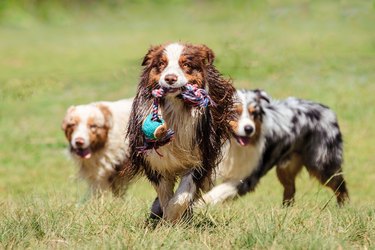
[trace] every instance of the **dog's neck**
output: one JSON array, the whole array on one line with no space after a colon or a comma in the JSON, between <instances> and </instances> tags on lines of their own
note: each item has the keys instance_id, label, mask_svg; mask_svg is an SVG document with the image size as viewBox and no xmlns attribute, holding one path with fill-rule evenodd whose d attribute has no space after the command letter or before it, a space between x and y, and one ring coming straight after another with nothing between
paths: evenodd
<instances>
[{"instance_id":1,"label":"dog's neck","mask_svg":"<svg viewBox=\"0 0 375 250\"><path fill-rule=\"evenodd\" d=\"M175 136L174 140L178 145L182 146L186 149L190 148L193 146L191 143L196 140L196 132L199 120L200 115L198 110L189 106L183 102L183 100L175 96L166 96L161 103L160 108L160 112L167 125L167 127L173 129L175 132ZM188 145L188 148L184 147Z\"/></svg>"},{"instance_id":2,"label":"dog's neck","mask_svg":"<svg viewBox=\"0 0 375 250\"><path fill-rule=\"evenodd\" d=\"M166 122L169 127L170 128L176 131L180 130L179 129L179 125L184 125L180 123L182 123L193 118L191 112L192 112L192 108L187 105L183 102L183 100L176 96L167 96L161 101L160 106L160 113L162 117Z\"/></svg>"}]
</instances>

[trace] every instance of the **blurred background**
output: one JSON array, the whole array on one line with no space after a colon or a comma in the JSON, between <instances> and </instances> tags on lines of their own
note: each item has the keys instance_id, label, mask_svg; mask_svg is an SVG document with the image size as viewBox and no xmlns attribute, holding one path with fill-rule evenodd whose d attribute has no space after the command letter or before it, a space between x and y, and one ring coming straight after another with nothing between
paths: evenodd
<instances>
[{"instance_id":1,"label":"blurred background","mask_svg":"<svg viewBox=\"0 0 375 250\"><path fill-rule=\"evenodd\" d=\"M330 249L373 248L375 241L374 185L375 181L375 96L375 24L374 1L362 0L247 0L216 1L158 0L97 1L88 0L0 0L0 248L60 248L95 249L99 246L118 249L129 248L235 249L264 248L289 249ZM141 60L150 46L175 41L205 44L216 52L215 64L224 76L232 78L237 88L261 88L277 99L295 96L323 103L336 111L344 137L345 155L344 171L352 202L344 209L337 209L331 192L311 179L305 170L297 180L296 205L290 209L281 208L282 189L273 170L263 179L255 192L235 201L197 215L188 226L169 227L165 225L153 231L144 226L149 207L155 195L153 188L143 178L133 184L124 199L102 199L81 203L86 193L85 183L76 179L77 168L68 158L66 141L60 126L66 110L70 105L82 104L100 100L116 100L134 95L141 70Z\"/></svg>"},{"instance_id":2,"label":"blurred background","mask_svg":"<svg viewBox=\"0 0 375 250\"><path fill-rule=\"evenodd\" d=\"M29 196L46 197L63 194L75 200L85 191L75 179L76 167L68 160L65 150L67 146L60 124L67 106L101 100L116 100L134 95L141 68L140 63L149 46L176 41L205 44L214 50L216 57L215 65L227 77L232 78L236 87L245 88L263 88L276 99L294 96L310 99L326 104L336 111L344 134L345 144L345 172L354 202L364 203L373 200L374 191L371 183L375 182L374 126L375 58L374 8L373 1L332 1L320 0L314 1L300 0L203 1L165 0L149 1L39 0L0 0L0 198L15 201ZM279 201L281 189L280 184L266 185L276 180L273 172L261 184L258 197L256 193L251 199L264 199L263 193L271 194L270 198ZM139 189L147 189L146 198L152 200L153 192L149 185L137 185L129 192L136 197ZM318 189L318 184L308 180L305 172L302 176L302 190Z\"/></svg>"}]
</instances>

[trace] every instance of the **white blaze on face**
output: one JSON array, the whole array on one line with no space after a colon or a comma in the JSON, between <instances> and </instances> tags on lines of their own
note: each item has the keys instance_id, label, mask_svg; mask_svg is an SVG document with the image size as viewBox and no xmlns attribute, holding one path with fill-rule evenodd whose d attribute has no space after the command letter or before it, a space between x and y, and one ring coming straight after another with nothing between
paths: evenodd
<instances>
[{"instance_id":1,"label":"white blaze on face","mask_svg":"<svg viewBox=\"0 0 375 250\"><path fill-rule=\"evenodd\" d=\"M89 118L93 118L95 122L95 124L104 124L104 118L100 111L97 107L87 105L83 105L81 106L77 106L74 112L74 115L78 116L80 121L76 126L72 135L71 140L71 144L74 149L78 149L77 142L78 141L82 141L83 143L84 144L79 147L82 148L88 148L90 145L90 129L88 122L89 122Z\"/></svg>"},{"instance_id":2,"label":"white blaze on face","mask_svg":"<svg viewBox=\"0 0 375 250\"><path fill-rule=\"evenodd\" d=\"M82 140L84 144L80 147L85 148L89 147L90 144L89 139L89 131L87 126L89 114L89 110L87 107L83 106L77 106L77 107L74 113L78 116L80 121L76 126L73 133L72 134L71 140L71 144L74 149L77 149L77 145L75 141L83 139Z\"/></svg>"},{"instance_id":3,"label":"white blaze on face","mask_svg":"<svg viewBox=\"0 0 375 250\"><path fill-rule=\"evenodd\" d=\"M242 107L242 113L238 121L238 126L237 131L235 131L237 136L241 136L245 137L245 136L249 137L253 135L255 132L255 124L253 120L251 119L248 108L248 103L246 99L246 96L240 92L237 92L240 102L241 100L240 104ZM247 127L250 126L253 128L253 132L251 134L247 134L245 131L245 127Z\"/></svg>"},{"instance_id":4,"label":"white blaze on face","mask_svg":"<svg viewBox=\"0 0 375 250\"><path fill-rule=\"evenodd\" d=\"M169 45L165 48L164 52L167 57L168 62L166 68L162 71L161 76L159 81L159 85L163 87L170 88L179 88L187 84L188 80L187 80L183 71L180 66L179 61L179 60L184 48L185 47L177 43L174 43ZM172 84L169 84L165 79L167 75L172 75L176 76L177 80Z\"/></svg>"}]
</instances>

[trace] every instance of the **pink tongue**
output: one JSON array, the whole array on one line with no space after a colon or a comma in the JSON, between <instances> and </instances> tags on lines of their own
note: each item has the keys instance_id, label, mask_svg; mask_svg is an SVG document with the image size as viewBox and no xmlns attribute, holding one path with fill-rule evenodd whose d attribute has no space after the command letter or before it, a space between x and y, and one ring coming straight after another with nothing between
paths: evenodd
<instances>
[{"instance_id":1,"label":"pink tongue","mask_svg":"<svg viewBox=\"0 0 375 250\"><path fill-rule=\"evenodd\" d=\"M88 147L87 149L77 149L76 153L81 157L85 159L87 159L91 157L91 151Z\"/></svg>"},{"instance_id":2,"label":"pink tongue","mask_svg":"<svg viewBox=\"0 0 375 250\"><path fill-rule=\"evenodd\" d=\"M86 154L85 154L84 158L87 159L89 159L91 157L91 153L89 152Z\"/></svg>"},{"instance_id":3,"label":"pink tongue","mask_svg":"<svg viewBox=\"0 0 375 250\"><path fill-rule=\"evenodd\" d=\"M247 137L238 137L236 138L238 142L241 146L246 146L249 142L250 139Z\"/></svg>"}]
</instances>

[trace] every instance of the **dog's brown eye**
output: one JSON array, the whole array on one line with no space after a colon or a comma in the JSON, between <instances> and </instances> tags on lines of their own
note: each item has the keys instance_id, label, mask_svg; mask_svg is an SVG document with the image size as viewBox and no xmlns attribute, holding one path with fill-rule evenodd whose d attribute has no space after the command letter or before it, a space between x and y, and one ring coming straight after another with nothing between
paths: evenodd
<instances>
[{"instance_id":1,"label":"dog's brown eye","mask_svg":"<svg viewBox=\"0 0 375 250\"><path fill-rule=\"evenodd\" d=\"M97 128L97 125L93 124L94 125L90 125L90 129L94 130L95 129Z\"/></svg>"},{"instance_id":2,"label":"dog's brown eye","mask_svg":"<svg viewBox=\"0 0 375 250\"><path fill-rule=\"evenodd\" d=\"M186 69L191 67L189 63L184 63L183 65L183 69L184 67Z\"/></svg>"},{"instance_id":3,"label":"dog's brown eye","mask_svg":"<svg viewBox=\"0 0 375 250\"><path fill-rule=\"evenodd\" d=\"M66 126L69 128L73 128L77 125L74 123L70 123Z\"/></svg>"},{"instance_id":4,"label":"dog's brown eye","mask_svg":"<svg viewBox=\"0 0 375 250\"><path fill-rule=\"evenodd\" d=\"M257 113L257 107L254 105L250 105L248 108L249 113L253 115L256 113Z\"/></svg>"},{"instance_id":5,"label":"dog's brown eye","mask_svg":"<svg viewBox=\"0 0 375 250\"><path fill-rule=\"evenodd\" d=\"M160 61L158 65L160 68L165 66L165 62L161 61L161 63Z\"/></svg>"},{"instance_id":6,"label":"dog's brown eye","mask_svg":"<svg viewBox=\"0 0 375 250\"><path fill-rule=\"evenodd\" d=\"M259 106L255 105L251 105L249 108L249 112L253 117L255 119L259 118L259 117L261 114L261 110Z\"/></svg>"},{"instance_id":7,"label":"dog's brown eye","mask_svg":"<svg viewBox=\"0 0 375 250\"><path fill-rule=\"evenodd\" d=\"M234 110L237 114L241 115L243 110L242 106L239 104L235 104L234 106Z\"/></svg>"}]
</instances>

